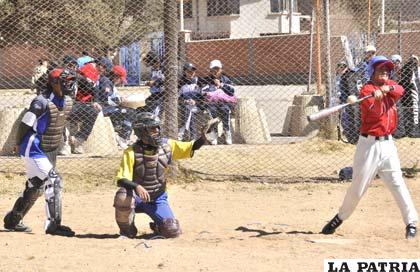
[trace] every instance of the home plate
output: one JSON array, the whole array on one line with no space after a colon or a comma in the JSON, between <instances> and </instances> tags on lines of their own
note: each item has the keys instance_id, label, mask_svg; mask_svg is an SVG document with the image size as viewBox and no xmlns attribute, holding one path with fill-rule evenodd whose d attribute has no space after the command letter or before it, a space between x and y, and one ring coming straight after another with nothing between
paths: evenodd
<instances>
[{"instance_id":1,"label":"home plate","mask_svg":"<svg viewBox=\"0 0 420 272\"><path fill-rule=\"evenodd\" d=\"M355 243L357 241L353 239L312 239L310 240L306 240L313 243L317 243L334 244L343 245Z\"/></svg>"}]
</instances>

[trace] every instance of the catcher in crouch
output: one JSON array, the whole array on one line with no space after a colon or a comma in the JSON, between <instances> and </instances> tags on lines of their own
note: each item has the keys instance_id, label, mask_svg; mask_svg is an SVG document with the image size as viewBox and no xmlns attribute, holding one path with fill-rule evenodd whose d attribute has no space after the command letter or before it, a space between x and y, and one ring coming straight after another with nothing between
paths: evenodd
<instances>
[{"instance_id":1,"label":"catcher in crouch","mask_svg":"<svg viewBox=\"0 0 420 272\"><path fill-rule=\"evenodd\" d=\"M135 213L145 213L150 216L153 221L149 227L157 234L169 238L173 238L179 236L181 232L178 220L176 220L168 202L168 196L166 192L165 169L175 160L193 157L194 152L207 142L206 133L215 127L219 120L215 119L210 120L206 127L202 129L202 134L200 138L194 141L188 142L183 142L171 139L161 137L160 119L155 115L148 112L144 112L137 115L133 125L134 131L138 139L133 145L128 147L124 152L120 167L117 173L117 185L120 187L115 196L114 202L116 221L120 229L120 235L124 237L133 238L137 235L137 229L135 225Z\"/></svg>"}]
</instances>

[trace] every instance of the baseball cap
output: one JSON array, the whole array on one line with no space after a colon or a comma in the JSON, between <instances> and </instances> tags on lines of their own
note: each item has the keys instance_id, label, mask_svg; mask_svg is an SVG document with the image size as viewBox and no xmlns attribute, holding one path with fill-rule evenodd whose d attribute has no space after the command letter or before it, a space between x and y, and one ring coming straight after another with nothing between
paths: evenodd
<instances>
[{"instance_id":1,"label":"baseball cap","mask_svg":"<svg viewBox=\"0 0 420 272\"><path fill-rule=\"evenodd\" d=\"M369 62L367 70L370 78L373 76L375 69L382 66L386 66L386 68L390 71L394 70L394 66L393 62L384 56L375 56Z\"/></svg>"},{"instance_id":2,"label":"baseball cap","mask_svg":"<svg viewBox=\"0 0 420 272\"><path fill-rule=\"evenodd\" d=\"M185 63L183 68L185 69L183 70L190 70L194 71L198 69L191 63Z\"/></svg>"},{"instance_id":3,"label":"baseball cap","mask_svg":"<svg viewBox=\"0 0 420 272\"><path fill-rule=\"evenodd\" d=\"M114 67L113 65L112 71L115 75L119 76L121 80L125 83L127 83L126 76L127 78L127 73L125 68L124 67L119 65L115 65Z\"/></svg>"},{"instance_id":4,"label":"baseball cap","mask_svg":"<svg viewBox=\"0 0 420 272\"><path fill-rule=\"evenodd\" d=\"M220 60L212 60L210 63L209 67L211 68L209 69L216 68L214 67L222 68L222 64Z\"/></svg>"},{"instance_id":5,"label":"baseball cap","mask_svg":"<svg viewBox=\"0 0 420 272\"><path fill-rule=\"evenodd\" d=\"M370 52L376 52L376 50L375 46L371 45L367 45L369 46L366 46L364 51L365 53Z\"/></svg>"},{"instance_id":6,"label":"baseball cap","mask_svg":"<svg viewBox=\"0 0 420 272\"><path fill-rule=\"evenodd\" d=\"M88 79L89 79L94 82L98 81L99 77L99 74L97 69L94 64L90 63L87 63L79 69L80 73L85 77Z\"/></svg>"},{"instance_id":7,"label":"baseball cap","mask_svg":"<svg viewBox=\"0 0 420 272\"><path fill-rule=\"evenodd\" d=\"M401 62L402 62L402 57L399 55L395 54L391 56L391 60L394 62L398 61Z\"/></svg>"}]
</instances>

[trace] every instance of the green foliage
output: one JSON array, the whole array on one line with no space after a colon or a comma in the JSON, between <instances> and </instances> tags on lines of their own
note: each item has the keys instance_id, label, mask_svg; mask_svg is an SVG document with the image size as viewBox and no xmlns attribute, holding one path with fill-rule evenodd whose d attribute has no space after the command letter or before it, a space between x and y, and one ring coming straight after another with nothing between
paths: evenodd
<instances>
[{"instance_id":1,"label":"green foliage","mask_svg":"<svg viewBox=\"0 0 420 272\"><path fill-rule=\"evenodd\" d=\"M52 52L66 49L79 50L83 49L112 47L140 40L148 32L158 30L162 28L163 1L131 0L52 0L48 1L44 0L1 0L0 5L0 34L3 38L1 46L6 46L12 44L29 44L46 47Z\"/></svg>"}]
</instances>

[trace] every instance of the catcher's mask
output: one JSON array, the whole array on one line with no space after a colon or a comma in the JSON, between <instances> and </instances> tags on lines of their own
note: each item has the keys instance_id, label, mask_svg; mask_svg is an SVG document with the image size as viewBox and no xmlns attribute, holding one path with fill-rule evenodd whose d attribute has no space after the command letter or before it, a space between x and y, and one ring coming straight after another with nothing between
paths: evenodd
<instances>
[{"instance_id":1,"label":"catcher's mask","mask_svg":"<svg viewBox=\"0 0 420 272\"><path fill-rule=\"evenodd\" d=\"M160 125L160 121L159 117L158 117L153 114L148 112L144 112L137 115L133 125L133 128L136 136L144 143L155 147L160 146L162 141L161 136L160 129L161 131ZM155 128L159 129L157 133L154 133L152 130Z\"/></svg>"},{"instance_id":2,"label":"catcher's mask","mask_svg":"<svg viewBox=\"0 0 420 272\"><path fill-rule=\"evenodd\" d=\"M69 70L67 69L55 69L49 73L49 83L52 89L55 94L70 95L70 96L74 94L76 83L76 75Z\"/></svg>"}]
</instances>

